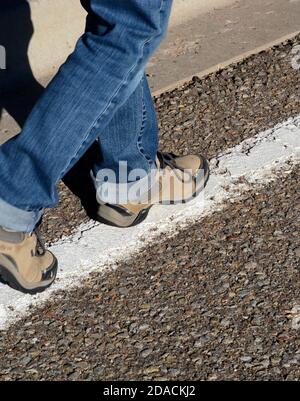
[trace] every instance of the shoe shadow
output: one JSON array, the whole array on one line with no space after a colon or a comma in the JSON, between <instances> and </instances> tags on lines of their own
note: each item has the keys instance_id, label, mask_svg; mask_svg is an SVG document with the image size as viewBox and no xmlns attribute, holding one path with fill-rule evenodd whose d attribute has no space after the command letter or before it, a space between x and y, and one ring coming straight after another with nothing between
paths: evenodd
<instances>
[{"instance_id":1,"label":"shoe shadow","mask_svg":"<svg viewBox=\"0 0 300 401\"><path fill-rule=\"evenodd\" d=\"M64 176L62 180L64 184L68 187L71 192L80 199L81 203L87 214L89 218L96 219L98 206L96 199L96 193L94 185L90 175L90 171L95 163L101 156L99 145L96 141L92 145L84 155L70 171Z\"/></svg>"},{"instance_id":2,"label":"shoe shadow","mask_svg":"<svg viewBox=\"0 0 300 401\"><path fill-rule=\"evenodd\" d=\"M31 18L31 11L29 2L26 0L1 0L1 13L6 16L1 18L0 29L0 58L0 99L0 124L3 117L4 109L12 117L22 130L26 120L37 101L44 91L44 87L35 79L30 64L28 53L29 45L34 32L34 28ZM72 169L64 178L63 181L73 194L79 197L89 217L94 218L96 214L95 190L89 173L95 157L97 157L98 145L94 144L85 155ZM3 68L3 49L5 53L5 68Z\"/></svg>"}]
</instances>

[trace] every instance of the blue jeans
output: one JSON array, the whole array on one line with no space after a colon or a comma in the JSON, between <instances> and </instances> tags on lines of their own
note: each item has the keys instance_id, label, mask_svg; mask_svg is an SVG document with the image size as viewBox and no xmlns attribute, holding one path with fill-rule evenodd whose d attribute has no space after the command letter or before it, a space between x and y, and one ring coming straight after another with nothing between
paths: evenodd
<instances>
[{"instance_id":1,"label":"blue jeans","mask_svg":"<svg viewBox=\"0 0 300 401\"><path fill-rule=\"evenodd\" d=\"M126 161L129 170L138 168L148 171L154 166L158 143L158 130L154 108L144 71L147 62L160 43L166 33L172 0L81 0L82 5L88 12L86 32L79 40L74 51L61 68L37 103L25 124L21 133L0 147L0 225L12 230L29 232L33 230L42 215L44 208L52 207L58 203L56 184L74 165L83 155L94 141L99 138L102 157L92 170L97 185L101 185L101 180L96 180L101 169L114 169L118 177L119 161Z\"/></svg>"}]
</instances>

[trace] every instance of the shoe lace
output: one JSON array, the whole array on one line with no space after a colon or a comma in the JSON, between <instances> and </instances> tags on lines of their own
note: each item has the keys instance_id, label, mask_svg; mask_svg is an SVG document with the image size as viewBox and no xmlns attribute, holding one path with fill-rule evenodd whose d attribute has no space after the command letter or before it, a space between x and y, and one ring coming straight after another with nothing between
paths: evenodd
<instances>
[{"instance_id":1,"label":"shoe lace","mask_svg":"<svg viewBox=\"0 0 300 401\"><path fill-rule=\"evenodd\" d=\"M46 252L46 248L44 242L44 241L41 234L39 229L37 228L36 227L32 234L35 234L37 239L36 250L36 255L41 256L43 256Z\"/></svg>"},{"instance_id":2,"label":"shoe lace","mask_svg":"<svg viewBox=\"0 0 300 401\"><path fill-rule=\"evenodd\" d=\"M183 182L184 182L184 180L183 175L179 172L184 172L188 174L191 180L194 180L193 175L190 171L180 167L176 162L176 157L177 157L174 153L168 152L163 152L159 151L157 154L157 157L159 161L161 170L167 168L165 167L170 167L172 171L176 174L177 178Z\"/></svg>"},{"instance_id":3,"label":"shoe lace","mask_svg":"<svg viewBox=\"0 0 300 401\"><path fill-rule=\"evenodd\" d=\"M176 164L176 159L175 161L176 155L170 152L160 152L160 150L157 154L158 159L160 164L160 168L165 169L166 167L170 167L173 171L174 169L183 170L178 166Z\"/></svg>"}]
</instances>

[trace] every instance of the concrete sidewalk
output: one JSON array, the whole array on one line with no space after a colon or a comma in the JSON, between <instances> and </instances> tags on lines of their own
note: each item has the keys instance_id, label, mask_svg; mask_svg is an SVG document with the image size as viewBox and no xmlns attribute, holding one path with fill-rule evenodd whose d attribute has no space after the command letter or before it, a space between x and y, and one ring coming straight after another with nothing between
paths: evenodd
<instances>
[{"instance_id":1,"label":"concrete sidewalk","mask_svg":"<svg viewBox=\"0 0 300 401\"><path fill-rule=\"evenodd\" d=\"M9 0L9 7L5 6L0 15L0 44L7 48L9 65L12 72L7 83L11 86L22 83L28 79L28 70L25 61L27 53L33 75L39 80L46 82L57 70L74 48L76 42L84 30L86 13L82 7L79 0ZM175 0L170 25L174 29L201 15L209 13L216 7L224 7L234 3L234 0L205 0L200 2L196 0ZM24 54L20 54L20 47Z\"/></svg>"},{"instance_id":2,"label":"concrete sidewalk","mask_svg":"<svg viewBox=\"0 0 300 401\"><path fill-rule=\"evenodd\" d=\"M176 81L206 69L286 35L298 30L300 14L300 0L202 0L175 0L168 37L161 48L149 64L148 71L151 87L155 90L165 87ZM1 10L0 21L0 44L7 49L8 71L0 71L0 90L7 89L10 93L0 99L0 117L2 112L0 124L0 143L4 141L19 131L32 107L45 86L73 49L76 41L84 29L85 14L78 0L31 0L16 8L11 6L9 12ZM10 5L21 3L16 0L9 0Z\"/></svg>"},{"instance_id":3,"label":"concrete sidewalk","mask_svg":"<svg viewBox=\"0 0 300 401\"><path fill-rule=\"evenodd\" d=\"M168 37L163 46L150 63L149 70L152 88L158 89L184 77L205 69L295 31L299 30L300 6L299 0L197 0L174 0ZM29 0L29 3L10 0L11 5L15 2L19 6L11 7L9 11L2 10L0 17L0 44L7 48L9 65L12 71L8 80L10 87L15 87L16 83L24 85L29 78L28 67L25 62L27 54L32 72L36 79L44 83L49 80L72 51L77 40L84 29L86 15L78 0Z\"/></svg>"}]
</instances>

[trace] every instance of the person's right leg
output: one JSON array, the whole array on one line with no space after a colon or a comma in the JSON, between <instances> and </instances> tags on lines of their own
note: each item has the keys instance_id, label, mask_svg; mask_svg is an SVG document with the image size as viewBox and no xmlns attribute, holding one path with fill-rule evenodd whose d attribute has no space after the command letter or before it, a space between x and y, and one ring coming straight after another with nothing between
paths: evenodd
<instances>
[{"instance_id":1,"label":"person's right leg","mask_svg":"<svg viewBox=\"0 0 300 401\"><path fill-rule=\"evenodd\" d=\"M118 111L107 127L99 137L99 142L101 158L95 165L93 169L93 175L97 193L97 199L100 204L107 203L117 203L122 199L127 199L130 191L133 187L138 185L140 189L139 196L141 197L148 192L151 185L149 181L149 177L156 173L157 168L156 163L158 148L158 126L156 114L153 101L148 84L146 76L144 76L137 88L128 100Z\"/></svg>"},{"instance_id":2,"label":"person's right leg","mask_svg":"<svg viewBox=\"0 0 300 401\"><path fill-rule=\"evenodd\" d=\"M93 173L97 194L97 200L99 204L97 215L98 220L104 223L124 228L138 224L144 221L153 205L159 203L167 204L184 203L194 198L206 185L209 175L209 167L205 158L200 155L188 155L179 157L171 154L163 153L158 151L158 125L153 100L145 76L138 87L125 104L117 112L99 138L100 151L102 157L94 167Z\"/></svg>"}]
</instances>

